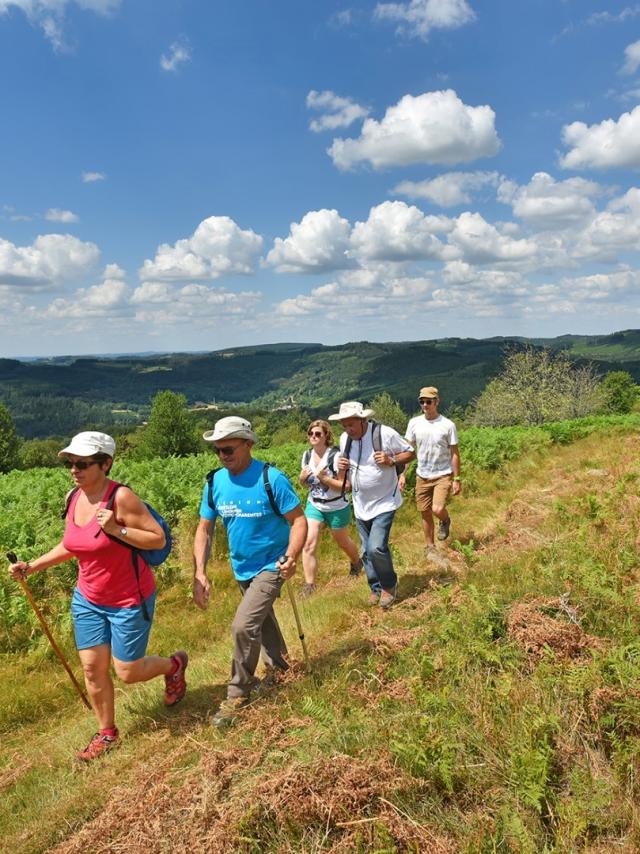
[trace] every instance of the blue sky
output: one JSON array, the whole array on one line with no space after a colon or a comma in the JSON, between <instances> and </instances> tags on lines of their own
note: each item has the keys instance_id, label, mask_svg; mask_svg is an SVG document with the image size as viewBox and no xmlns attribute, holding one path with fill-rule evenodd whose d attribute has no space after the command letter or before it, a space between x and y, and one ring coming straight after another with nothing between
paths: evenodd
<instances>
[{"instance_id":1,"label":"blue sky","mask_svg":"<svg viewBox=\"0 0 640 854\"><path fill-rule=\"evenodd\" d=\"M199 350L278 341L400 340L454 336L593 334L640 326L640 3L582 0L486 0L402 0L382 3L316 0L0 0L0 356L155 350Z\"/></svg>"}]
</instances>

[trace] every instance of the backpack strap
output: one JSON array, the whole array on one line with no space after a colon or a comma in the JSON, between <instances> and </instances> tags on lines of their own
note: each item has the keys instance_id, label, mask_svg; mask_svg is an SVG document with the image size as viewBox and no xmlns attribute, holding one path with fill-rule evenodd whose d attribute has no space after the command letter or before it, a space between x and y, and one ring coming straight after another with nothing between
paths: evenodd
<instances>
[{"instance_id":1,"label":"backpack strap","mask_svg":"<svg viewBox=\"0 0 640 854\"><path fill-rule=\"evenodd\" d=\"M76 486L71 489L67 494L65 500L65 504L64 509L61 514L61 519L66 520L73 497L75 496L79 489L80 488Z\"/></svg>"},{"instance_id":2,"label":"backpack strap","mask_svg":"<svg viewBox=\"0 0 640 854\"><path fill-rule=\"evenodd\" d=\"M346 497L346 484L349 472L349 468L346 468L343 477L340 497L343 499ZM344 451L344 456L349 460L351 449L353 442L352 438L348 435Z\"/></svg>"},{"instance_id":3,"label":"backpack strap","mask_svg":"<svg viewBox=\"0 0 640 854\"><path fill-rule=\"evenodd\" d=\"M215 513L215 505L213 495L213 480L216 473L219 469L215 469L208 472L206 476L206 480L208 485L207 498L210 509Z\"/></svg>"},{"instance_id":4,"label":"backpack strap","mask_svg":"<svg viewBox=\"0 0 640 854\"><path fill-rule=\"evenodd\" d=\"M283 516L277 505L272 487L269 478L268 471L270 467L269 463L265 461L263 468L263 481L269 502L273 511L276 516L281 517Z\"/></svg>"}]
</instances>

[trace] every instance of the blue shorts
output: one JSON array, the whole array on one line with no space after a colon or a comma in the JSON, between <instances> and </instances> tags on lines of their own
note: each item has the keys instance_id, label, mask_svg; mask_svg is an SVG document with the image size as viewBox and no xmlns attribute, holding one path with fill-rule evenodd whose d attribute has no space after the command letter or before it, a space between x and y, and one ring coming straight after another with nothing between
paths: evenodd
<instances>
[{"instance_id":1,"label":"blue shorts","mask_svg":"<svg viewBox=\"0 0 640 854\"><path fill-rule=\"evenodd\" d=\"M327 524L330 529L341 529L346 527L350 524L351 518L351 504L340 510L334 510L320 511L308 501L303 512L306 518L311 519Z\"/></svg>"},{"instance_id":2,"label":"blue shorts","mask_svg":"<svg viewBox=\"0 0 640 854\"><path fill-rule=\"evenodd\" d=\"M79 651L103 644L111 645L111 655L122 662L133 662L145 656L153 617L156 595L155 591L146 600L150 621L145 620L140 606L122 607L103 606L91 603L75 588L71 604L76 646Z\"/></svg>"}]
</instances>

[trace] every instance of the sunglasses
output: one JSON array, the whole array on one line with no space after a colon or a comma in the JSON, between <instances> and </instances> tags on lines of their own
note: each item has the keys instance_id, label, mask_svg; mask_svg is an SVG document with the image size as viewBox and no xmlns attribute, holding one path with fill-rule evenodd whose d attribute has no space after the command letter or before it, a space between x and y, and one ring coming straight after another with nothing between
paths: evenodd
<instances>
[{"instance_id":1,"label":"sunglasses","mask_svg":"<svg viewBox=\"0 0 640 854\"><path fill-rule=\"evenodd\" d=\"M311 437L315 437L322 438L325 434L321 431L317 431L311 430L309 431L308 432L308 436Z\"/></svg>"},{"instance_id":2,"label":"sunglasses","mask_svg":"<svg viewBox=\"0 0 640 854\"><path fill-rule=\"evenodd\" d=\"M233 455L239 446L226 446L222 447L214 446L214 450L217 455L222 456L229 456Z\"/></svg>"},{"instance_id":3,"label":"sunglasses","mask_svg":"<svg viewBox=\"0 0 640 854\"><path fill-rule=\"evenodd\" d=\"M419 403L422 404L430 404L434 403L437 399L435 398L419 398Z\"/></svg>"},{"instance_id":4,"label":"sunglasses","mask_svg":"<svg viewBox=\"0 0 640 854\"><path fill-rule=\"evenodd\" d=\"M95 464L99 464L99 460L79 461L74 461L68 458L63 460L63 464L66 468L70 469L75 468L78 470L83 471Z\"/></svg>"}]
</instances>

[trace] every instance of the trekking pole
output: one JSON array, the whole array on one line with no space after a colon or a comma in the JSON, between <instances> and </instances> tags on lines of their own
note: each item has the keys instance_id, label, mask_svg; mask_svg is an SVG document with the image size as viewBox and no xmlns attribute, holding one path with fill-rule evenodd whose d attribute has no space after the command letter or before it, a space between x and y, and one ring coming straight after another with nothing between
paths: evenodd
<instances>
[{"instance_id":1,"label":"trekking pole","mask_svg":"<svg viewBox=\"0 0 640 854\"><path fill-rule=\"evenodd\" d=\"M294 615L299 637L302 647L306 666L309 671L311 670L310 661L305 641L305 636L303 631L295 598L291 586L287 585L287 588ZM284 555L278 558L278 563L285 563L287 559Z\"/></svg>"},{"instance_id":2,"label":"trekking pole","mask_svg":"<svg viewBox=\"0 0 640 854\"><path fill-rule=\"evenodd\" d=\"M84 704L91 711L92 707L65 658L54 639L41 612L36 603L29 587L23 576L17 578L42 627L55 653L62 664L74 685ZM18 562L17 556L12 552L7 552L6 556L10 563L14 564Z\"/></svg>"}]
</instances>

